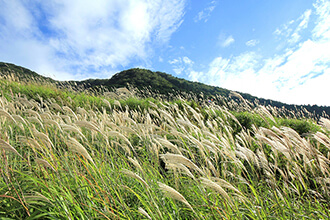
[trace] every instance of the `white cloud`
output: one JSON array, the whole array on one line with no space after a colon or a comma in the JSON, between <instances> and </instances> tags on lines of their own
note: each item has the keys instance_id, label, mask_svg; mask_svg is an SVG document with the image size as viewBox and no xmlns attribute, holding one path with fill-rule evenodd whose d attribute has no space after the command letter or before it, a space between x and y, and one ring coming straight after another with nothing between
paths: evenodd
<instances>
[{"instance_id":1,"label":"white cloud","mask_svg":"<svg viewBox=\"0 0 330 220\"><path fill-rule=\"evenodd\" d=\"M185 64L192 65L194 62L187 57L186 56L182 58L182 60Z\"/></svg>"},{"instance_id":2,"label":"white cloud","mask_svg":"<svg viewBox=\"0 0 330 220\"><path fill-rule=\"evenodd\" d=\"M301 36L296 32L294 32L287 41L288 41L288 43L292 45L298 42L301 38Z\"/></svg>"},{"instance_id":3,"label":"white cloud","mask_svg":"<svg viewBox=\"0 0 330 220\"><path fill-rule=\"evenodd\" d=\"M303 15L301 15L301 17L297 20L301 20L297 28L298 32L299 31L303 29L307 28L310 18L312 11L313 10L309 9L305 11Z\"/></svg>"},{"instance_id":4,"label":"white cloud","mask_svg":"<svg viewBox=\"0 0 330 220\"><path fill-rule=\"evenodd\" d=\"M283 38L286 43L287 43L292 46L298 42L302 39L301 34L302 31L308 27L309 22L312 11L311 9L307 9L302 15L295 20L291 20L288 22L282 25L274 31L275 37L276 35L278 39L283 41ZM284 46L283 44L282 47Z\"/></svg>"},{"instance_id":5,"label":"white cloud","mask_svg":"<svg viewBox=\"0 0 330 220\"><path fill-rule=\"evenodd\" d=\"M259 45L259 40L253 39L251 40L250 40L246 42L246 46L251 47L253 47L257 45L258 43Z\"/></svg>"},{"instance_id":6,"label":"white cloud","mask_svg":"<svg viewBox=\"0 0 330 220\"><path fill-rule=\"evenodd\" d=\"M259 56L256 52L245 52L233 58L231 63L228 66L228 70L231 72L241 72L247 70L256 68L258 66L258 62L260 58L260 54Z\"/></svg>"},{"instance_id":7,"label":"white cloud","mask_svg":"<svg viewBox=\"0 0 330 220\"><path fill-rule=\"evenodd\" d=\"M318 38L320 38L328 40L330 39L330 2L326 0L317 0L315 4L314 5L318 18L316 22L316 26L313 30L313 37Z\"/></svg>"},{"instance_id":8,"label":"white cloud","mask_svg":"<svg viewBox=\"0 0 330 220\"><path fill-rule=\"evenodd\" d=\"M182 66L178 66L174 68L173 67L173 71L174 71L176 75L180 75L185 69L186 68Z\"/></svg>"},{"instance_id":9,"label":"white cloud","mask_svg":"<svg viewBox=\"0 0 330 220\"><path fill-rule=\"evenodd\" d=\"M223 34L220 34L218 38L218 45L222 47L227 47L234 43L235 41L233 37L231 35L227 37Z\"/></svg>"},{"instance_id":10,"label":"white cloud","mask_svg":"<svg viewBox=\"0 0 330 220\"><path fill-rule=\"evenodd\" d=\"M273 33L274 35L279 36L282 34L282 30L280 28L276 28L276 29Z\"/></svg>"},{"instance_id":11,"label":"white cloud","mask_svg":"<svg viewBox=\"0 0 330 220\"><path fill-rule=\"evenodd\" d=\"M0 12L3 21L1 22L7 26L1 26L1 32L8 31L9 27L13 29L18 34L23 31L25 32L24 34L30 33L30 28L33 27L33 19L30 13L27 12L23 3L16 1L9 1L1 3Z\"/></svg>"},{"instance_id":12,"label":"white cloud","mask_svg":"<svg viewBox=\"0 0 330 220\"><path fill-rule=\"evenodd\" d=\"M330 1L317 1L314 10L307 10L296 20L291 21L274 32L285 41L288 42L288 46L277 54L269 57L262 57L261 53L252 51L244 52L238 55L227 58L219 56L213 59L204 73L192 72L189 76L193 80L198 81L233 90L249 93L256 96L280 101L291 104L307 104L330 105L328 97L329 92L330 72L330 22L328 22L330 17ZM310 28L308 36L304 41L300 34L308 25L311 16L317 16L315 26ZM297 24L294 29L292 24Z\"/></svg>"},{"instance_id":13,"label":"white cloud","mask_svg":"<svg viewBox=\"0 0 330 220\"><path fill-rule=\"evenodd\" d=\"M330 68L326 69L323 75L313 78L311 78L303 84L299 86L294 89L288 90L289 95L285 95L285 93L282 93L282 99L287 102L290 102L298 104L303 103L309 104L330 105L328 97L328 91L330 79Z\"/></svg>"},{"instance_id":14,"label":"white cloud","mask_svg":"<svg viewBox=\"0 0 330 220\"><path fill-rule=\"evenodd\" d=\"M191 70L188 75L189 79L194 82L199 82L200 78L202 78L204 76L203 72L199 72L197 71Z\"/></svg>"},{"instance_id":15,"label":"white cloud","mask_svg":"<svg viewBox=\"0 0 330 220\"><path fill-rule=\"evenodd\" d=\"M311 9L307 9L295 22L295 23L300 22L291 35L288 39L288 43L292 45L296 43L301 40L301 31L302 31L307 28L310 18L312 10Z\"/></svg>"},{"instance_id":16,"label":"white cloud","mask_svg":"<svg viewBox=\"0 0 330 220\"><path fill-rule=\"evenodd\" d=\"M214 1L211 1L209 4L209 6L205 8L197 14L197 15L194 19L195 22L198 22L202 20L205 22L207 22L209 17L211 16L211 14L215 8L216 7L216 3L218 2Z\"/></svg>"},{"instance_id":17,"label":"white cloud","mask_svg":"<svg viewBox=\"0 0 330 220\"><path fill-rule=\"evenodd\" d=\"M231 59L225 59L221 57L217 57L210 63L209 68L208 75L210 75L213 79L213 77L217 77L220 80L224 77L226 73L225 71L227 70L230 60Z\"/></svg>"},{"instance_id":18,"label":"white cloud","mask_svg":"<svg viewBox=\"0 0 330 220\"><path fill-rule=\"evenodd\" d=\"M172 68L176 75L179 75L183 73L188 73L193 70L192 69L194 63L191 59L186 56L182 57L179 57L175 59L168 61L168 63L172 65Z\"/></svg>"},{"instance_id":19,"label":"white cloud","mask_svg":"<svg viewBox=\"0 0 330 220\"><path fill-rule=\"evenodd\" d=\"M168 61L170 65L171 64L175 64L181 62L181 58L177 59L175 59Z\"/></svg>"},{"instance_id":20,"label":"white cloud","mask_svg":"<svg viewBox=\"0 0 330 220\"><path fill-rule=\"evenodd\" d=\"M272 58L262 59L261 55L255 52L246 52L228 59L221 57L215 58L210 64L206 74L208 77L203 77L203 74L194 74L192 79L196 81L201 81L211 85L220 86L229 89L249 93L261 97L280 101L292 104L309 104L330 105L330 104L325 94L328 94L328 84L323 81L329 78L330 69L329 65L330 61L330 42L315 41L307 40L294 50L288 50L279 55L274 55Z\"/></svg>"},{"instance_id":21,"label":"white cloud","mask_svg":"<svg viewBox=\"0 0 330 220\"><path fill-rule=\"evenodd\" d=\"M121 66L125 66L133 60L139 60L143 63L152 53L152 45L161 45L167 42L180 25L184 14L185 0L157 0L153 1L143 0L139 1L129 0L100 0L96 1L86 0L60 0L51 2L47 1L27 1L13 0L9 1L1 1L0 21L0 56L4 60L31 68L41 73L45 68L54 74L62 73L56 76L57 79L69 79L89 76L95 71L107 74L106 69L115 69ZM63 75L63 72L72 72L74 75ZM33 52L33 60L31 56L31 51L38 51L38 53ZM34 47L29 47L32 41ZM27 46L31 50L26 50Z\"/></svg>"}]
</instances>

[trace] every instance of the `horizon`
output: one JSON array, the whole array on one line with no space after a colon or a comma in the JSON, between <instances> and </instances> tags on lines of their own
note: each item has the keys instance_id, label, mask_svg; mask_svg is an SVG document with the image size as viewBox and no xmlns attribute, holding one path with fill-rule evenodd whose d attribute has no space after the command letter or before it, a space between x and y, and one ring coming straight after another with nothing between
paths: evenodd
<instances>
[{"instance_id":1,"label":"horizon","mask_svg":"<svg viewBox=\"0 0 330 220\"><path fill-rule=\"evenodd\" d=\"M148 69L147 69L140 67L134 67L132 68L126 69L115 73L111 76L108 78L88 78L80 80L74 80L75 82L79 81L80 82L88 80L92 80L96 79L105 80L109 79L115 75L128 70L135 69L140 69L155 72L160 72L162 71L155 71ZM283 102L275 100L268 99L270 101L276 101L281 103L285 105L289 105L304 106L311 106L326 107L324 108L330 107L330 106L325 105L321 105L313 104L315 105L307 104L290 104ZM39 73L22 66L18 66L18 67L22 67L29 70L34 72L41 76L48 77L54 80L59 81L66 82L71 80L57 80L50 76L45 76ZM228 90L230 91L237 92L241 94L245 94L254 96L248 93L241 92L232 90ZM171 74L164 72L161 73L163 73L168 74L179 79L185 79L178 76L175 76ZM253 97L255 97L258 99L263 99L267 100L267 99L262 97L256 96ZM4 62L5 64L9 64L17 66L16 64L12 63L8 63ZM197 82L197 83L201 83L207 85L209 84L206 84L201 82ZM219 87L219 88L226 89L226 88ZM215 86L213 87L217 87L219 86ZM208 85L210 86L212 86L212 85ZM189 81L192 82L194 81ZM0 62L2 62L1 60Z\"/></svg>"},{"instance_id":2,"label":"horizon","mask_svg":"<svg viewBox=\"0 0 330 220\"><path fill-rule=\"evenodd\" d=\"M242 2L226 0L198 1L189 0L141 1L125 0L74 1L41 2L13 0L7 2L0 0L0 60L27 68L40 74L58 80L82 80L90 78L106 79L119 72L133 68L141 68L167 73L179 78L202 83L288 104L330 106L330 101L327 97L330 78L330 0L310 0L302 2L298 0L257 2L250 0Z\"/></svg>"}]
</instances>

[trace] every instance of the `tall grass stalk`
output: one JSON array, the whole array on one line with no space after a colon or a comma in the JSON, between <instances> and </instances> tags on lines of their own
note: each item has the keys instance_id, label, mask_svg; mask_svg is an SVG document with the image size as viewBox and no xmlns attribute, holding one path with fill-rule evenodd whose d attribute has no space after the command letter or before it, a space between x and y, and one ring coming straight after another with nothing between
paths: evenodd
<instances>
[{"instance_id":1,"label":"tall grass stalk","mask_svg":"<svg viewBox=\"0 0 330 220\"><path fill-rule=\"evenodd\" d=\"M143 94L153 95L153 99L139 97L136 92L129 93L124 89L110 91L103 87L92 91L83 91L82 86L62 83L59 87L48 85L42 86L27 82L19 81L13 76L10 80L0 79L0 200L0 219L200 219L329 219L330 181L330 146L329 119L325 117L318 120L304 118L310 114L305 111L293 114L287 111L251 103L234 93L232 95L239 98L230 100L218 95L215 99L223 104L205 103L190 94L171 94L176 100L166 102L167 98L147 90Z\"/></svg>"}]
</instances>

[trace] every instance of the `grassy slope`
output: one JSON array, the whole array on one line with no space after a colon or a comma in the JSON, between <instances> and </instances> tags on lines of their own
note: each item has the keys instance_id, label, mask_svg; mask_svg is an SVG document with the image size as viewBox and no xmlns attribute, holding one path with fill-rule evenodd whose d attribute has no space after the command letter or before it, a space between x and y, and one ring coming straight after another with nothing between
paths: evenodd
<instances>
[{"instance_id":1,"label":"grassy slope","mask_svg":"<svg viewBox=\"0 0 330 220\"><path fill-rule=\"evenodd\" d=\"M219 95L226 98L232 98L230 95L231 91L223 88L211 86L202 83L189 81L161 72L155 72L144 69L134 68L117 73L113 77L108 80L88 80L81 82L91 87L101 85L108 88L117 87L123 87L128 84L141 90L147 88L153 92L164 95L164 97L171 98L168 94L175 93L184 93L197 95L198 100L211 98L216 99ZM304 109L320 117L324 112L330 116L330 107L312 105L314 106L306 105L290 105L272 100L260 98L244 93L239 93L242 97L251 103L255 103L256 102L263 105L270 105L274 107L281 108L283 107L291 111L297 112ZM203 96L199 95L203 93Z\"/></svg>"},{"instance_id":2,"label":"grassy slope","mask_svg":"<svg viewBox=\"0 0 330 220\"><path fill-rule=\"evenodd\" d=\"M68 81L59 82L46 77L41 76L34 72L22 67L7 63L0 62L0 75L10 75L21 80L27 80L45 84L52 84L60 88L71 88L74 90L78 90L101 91L108 90L112 91L113 88L118 88L127 86L129 84L134 87L140 89L143 93L142 95L149 97L150 93L160 95L164 98L171 99L175 99L177 94L191 94L197 99L194 101L206 100L212 98L220 103L222 102L222 98L229 99L233 99L230 95L232 91L223 88L210 86L202 83L192 82L172 76L162 72L154 72L149 70L136 68L123 71L114 75L111 79L91 79L83 81ZM255 102L264 105L270 105L274 107L281 108L283 107L288 110L296 113L305 109L317 117L322 116L325 114L330 115L330 107L312 105L314 106L307 105L301 106L289 105L279 102L261 98L259 98L243 93L238 93L245 99L254 105Z\"/></svg>"},{"instance_id":3,"label":"grassy slope","mask_svg":"<svg viewBox=\"0 0 330 220\"><path fill-rule=\"evenodd\" d=\"M142 219L258 219L317 218L321 219L329 217L329 152L330 144L329 131L317 125L311 120L298 120L274 117L264 108L247 112L235 112L234 108L250 108L231 103L226 106L232 106L232 112L214 103L201 106L193 102L178 100L170 103L165 101L113 94L114 99L104 96L92 96L85 93L60 90L50 86L0 80L0 86L2 93L0 97L0 217L6 217L10 219L37 219L41 218L54 219ZM297 126L296 131L281 125ZM324 118L324 125L330 122ZM301 137L297 132L306 137Z\"/></svg>"}]
</instances>

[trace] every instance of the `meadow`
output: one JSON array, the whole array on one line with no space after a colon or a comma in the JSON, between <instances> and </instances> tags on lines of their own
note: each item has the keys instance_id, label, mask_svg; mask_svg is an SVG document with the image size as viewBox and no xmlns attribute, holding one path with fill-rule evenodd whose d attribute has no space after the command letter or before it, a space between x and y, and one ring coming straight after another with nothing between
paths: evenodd
<instances>
[{"instance_id":1,"label":"meadow","mask_svg":"<svg viewBox=\"0 0 330 220\"><path fill-rule=\"evenodd\" d=\"M236 98L201 102L192 98L178 95L169 100L155 94L139 95L135 90L119 89L112 91L85 92L28 82L22 82L9 78L0 78L0 219L325 219L330 217L329 205L330 187L330 120L326 117L314 118L307 112L289 113L279 109L248 103L237 94L233 93Z\"/></svg>"}]
</instances>

